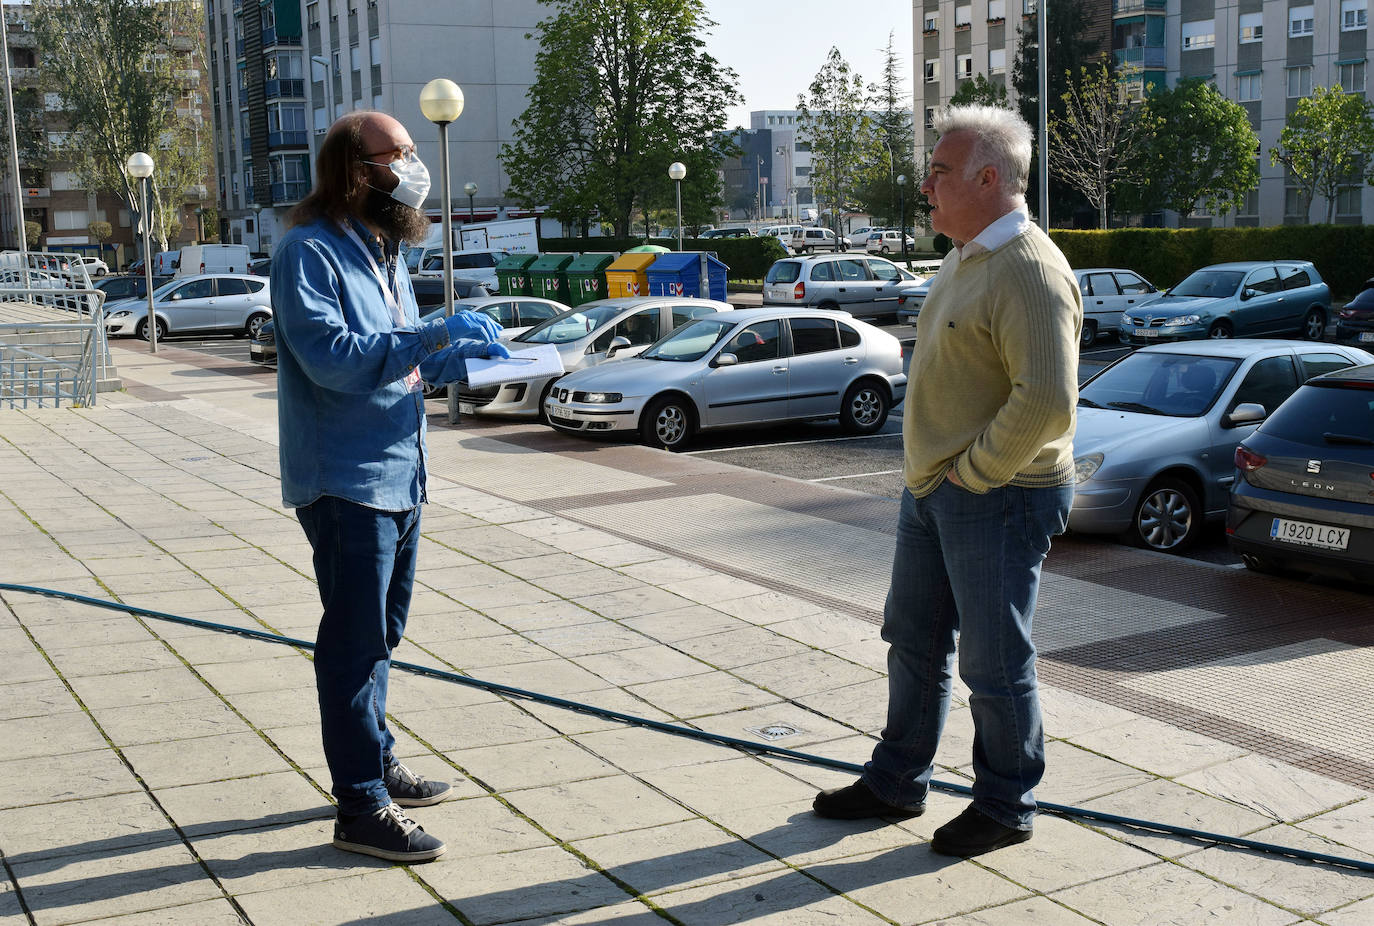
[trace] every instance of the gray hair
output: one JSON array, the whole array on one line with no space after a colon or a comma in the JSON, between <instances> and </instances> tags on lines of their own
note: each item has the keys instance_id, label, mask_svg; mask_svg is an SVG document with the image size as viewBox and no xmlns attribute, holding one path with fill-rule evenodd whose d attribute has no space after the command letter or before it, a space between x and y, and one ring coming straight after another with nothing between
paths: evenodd
<instances>
[{"instance_id":1,"label":"gray hair","mask_svg":"<svg viewBox=\"0 0 1374 926\"><path fill-rule=\"evenodd\" d=\"M966 179L988 165L997 170L1002 190L1010 195L1023 196L1027 189L1033 134L1031 128L1019 114L1002 106L974 105L948 106L934 115L933 128L941 136L960 131L971 132L975 138L965 170Z\"/></svg>"}]
</instances>

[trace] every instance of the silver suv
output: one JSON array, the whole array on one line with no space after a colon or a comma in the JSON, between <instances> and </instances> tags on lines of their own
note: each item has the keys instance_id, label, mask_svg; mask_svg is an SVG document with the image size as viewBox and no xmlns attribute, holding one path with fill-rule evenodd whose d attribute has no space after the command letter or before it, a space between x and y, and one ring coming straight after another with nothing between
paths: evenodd
<instances>
[{"instance_id":1,"label":"silver suv","mask_svg":"<svg viewBox=\"0 0 1374 926\"><path fill-rule=\"evenodd\" d=\"M812 227L802 227L794 230L789 243L793 251L800 254L816 249L833 251L836 247L837 239L835 233L828 228ZM848 237L839 237L838 242L840 250L847 250L853 245Z\"/></svg>"},{"instance_id":2,"label":"silver suv","mask_svg":"<svg viewBox=\"0 0 1374 926\"><path fill-rule=\"evenodd\" d=\"M766 274L763 290L763 304L825 309L840 309L862 319L896 315L898 290L907 282L898 266L884 258L844 254L829 254L788 258L776 261Z\"/></svg>"}]
</instances>

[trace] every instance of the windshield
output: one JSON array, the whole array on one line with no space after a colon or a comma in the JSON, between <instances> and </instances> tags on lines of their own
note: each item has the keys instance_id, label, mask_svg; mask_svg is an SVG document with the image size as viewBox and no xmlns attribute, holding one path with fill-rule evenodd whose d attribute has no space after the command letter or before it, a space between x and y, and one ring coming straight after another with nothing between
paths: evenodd
<instances>
[{"instance_id":1,"label":"windshield","mask_svg":"<svg viewBox=\"0 0 1374 926\"><path fill-rule=\"evenodd\" d=\"M703 319L692 322L678 329L639 355L644 358L680 362L698 361L734 327L734 322Z\"/></svg>"},{"instance_id":2,"label":"windshield","mask_svg":"<svg viewBox=\"0 0 1374 926\"><path fill-rule=\"evenodd\" d=\"M1198 417L1208 409L1228 382L1239 364L1237 359L1138 351L1124 358L1081 387L1079 405L1097 408L1106 408L1175 417Z\"/></svg>"},{"instance_id":3,"label":"windshield","mask_svg":"<svg viewBox=\"0 0 1374 926\"><path fill-rule=\"evenodd\" d=\"M626 310L623 306L613 305L577 308L545 321L516 337L518 341L530 343L566 343L580 339L612 322Z\"/></svg>"},{"instance_id":4,"label":"windshield","mask_svg":"<svg viewBox=\"0 0 1374 926\"><path fill-rule=\"evenodd\" d=\"M1165 295L1178 296L1220 298L1233 295L1239 286L1244 274L1240 271L1225 271L1201 270L1191 274Z\"/></svg>"},{"instance_id":5,"label":"windshield","mask_svg":"<svg viewBox=\"0 0 1374 926\"><path fill-rule=\"evenodd\" d=\"M773 264L767 273L765 280L765 284L780 283L795 283L800 274L801 264L796 261L782 260Z\"/></svg>"}]
</instances>

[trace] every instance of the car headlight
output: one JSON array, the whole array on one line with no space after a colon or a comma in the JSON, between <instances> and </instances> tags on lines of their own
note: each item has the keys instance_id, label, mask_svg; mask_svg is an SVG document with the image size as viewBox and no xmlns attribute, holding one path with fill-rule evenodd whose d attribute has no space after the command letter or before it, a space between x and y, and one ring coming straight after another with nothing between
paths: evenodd
<instances>
[{"instance_id":1,"label":"car headlight","mask_svg":"<svg viewBox=\"0 0 1374 926\"><path fill-rule=\"evenodd\" d=\"M623 394L616 392L574 392L572 401L590 404L612 404L621 402L623 399Z\"/></svg>"},{"instance_id":2,"label":"car headlight","mask_svg":"<svg viewBox=\"0 0 1374 926\"><path fill-rule=\"evenodd\" d=\"M1080 484L1091 478L1102 465L1104 458L1102 453L1092 453L1074 459L1075 471L1075 484Z\"/></svg>"},{"instance_id":3,"label":"car headlight","mask_svg":"<svg viewBox=\"0 0 1374 926\"><path fill-rule=\"evenodd\" d=\"M1180 326L1197 324L1201 319L1199 315L1193 314L1182 315L1169 318L1164 321L1164 326Z\"/></svg>"},{"instance_id":4,"label":"car headlight","mask_svg":"<svg viewBox=\"0 0 1374 926\"><path fill-rule=\"evenodd\" d=\"M110 317L113 319L125 318L130 316L132 313L126 310L113 313Z\"/></svg>"},{"instance_id":5,"label":"car headlight","mask_svg":"<svg viewBox=\"0 0 1374 926\"><path fill-rule=\"evenodd\" d=\"M1120 321L1120 325L1124 327L1129 327L1133 324L1132 319L1129 313L1123 311Z\"/></svg>"}]
</instances>

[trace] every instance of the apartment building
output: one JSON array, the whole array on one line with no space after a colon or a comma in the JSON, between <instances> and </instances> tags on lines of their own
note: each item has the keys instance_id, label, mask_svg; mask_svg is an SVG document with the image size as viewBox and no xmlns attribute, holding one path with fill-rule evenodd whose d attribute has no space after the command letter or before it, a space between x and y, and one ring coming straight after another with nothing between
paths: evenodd
<instances>
[{"instance_id":1,"label":"apartment building","mask_svg":"<svg viewBox=\"0 0 1374 926\"><path fill-rule=\"evenodd\" d=\"M798 138L799 109L754 111L750 113L750 128L755 133L768 133L766 139L755 145L754 164L758 172L767 179L762 188L765 218L783 218L814 217L817 208L810 178L812 168L810 144Z\"/></svg>"},{"instance_id":2,"label":"apartment building","mask_svg":"<svg viewBox=\"0 0 1374 926\"><path fill-rule=\"evenodd\" d=\"M117 193L87 189L71 166L58 160L35 157L32 152L40 146L52 150L66 141L65 105L59 93L41 91L39 51L29 20L28 3L6 2L3 13L9 57L8 66L18 119L19 177L16 184L9 156L0 160L0 248L18 248L19 225L16 219L16 199L22 199L23 220L39 224L39 248L98 253L114 268L134 259L136 231L127 205ZM201 64L202 48L199 35L177 35L172 41L178 97L174 102L178 113L209 132L208 83ZM184 189L176 218L181 230L168 242L171 249L200 239L203 211L215 203L213 180ZM103 244L89 232L93 222L108 222L112 236ZM27 133L41 133L46 146L32 144Z\"/></svg>"},{"instance_id":3,"label":"apartment building","mask_svg":"<svg viewBox=\"0 0 1374 926\"><path fill-rule=\"evenodd\" d=\"M1181 78L1210 79L1221 93L1243 105L1261 141L1257 158L1262 182L1239 210L1221 215L1194 214L1186 225L1264 226L1325 221L1326 203L1319 198L1307 209L1283 167L1271 165L1268 157L1296 103L1318 86L1340 85L1348 92L1366 95L1368 63L1373 46L1367 24L1367 0L1089 0L1093 27L1110 17L1110 51L1118 65L1136 71L1126 90L1136 96L1147 93L1149 84L1172 86ZM948 102L960 82L980 73L1008 87L1011 98L1010 70L1016 54L1019 24L1035 11L1035 0L913 0L915 115L928 128L917 133L918 161L936 142L928 126L936 109ZM1359 224L1374 219L1374 188L1352 184L1337 197L1335 222ZM1177 215L1165 213L1166 224L1178 225Z\"/></svg>"},{"instance_id":4,"label":"apartment building","mask_svg":"<svg viewBox=\"0 0 1374 926\"><path fill-rule=\"evenodd\" d=\"M455 81L465 93L465 110L448 131L455 221L466 221L470 214L463 186L476 183L470 216L478 221L524 215L504 195L508 180L498 161L499 147L513 138L513 123L523 112L534 75L535 41L525 38L549 12L535 0L447 0L439 4L420 0L205 0L223 240L248 244L254 251L268 252L283 230L286 213L311 189L315 152L335 118L354 109L377 109L393 115L407 126L435 180L426 208L440 209L438 129L421 114L418 95L425 84L440 76Z\"/></svg>"}]
</instances>

